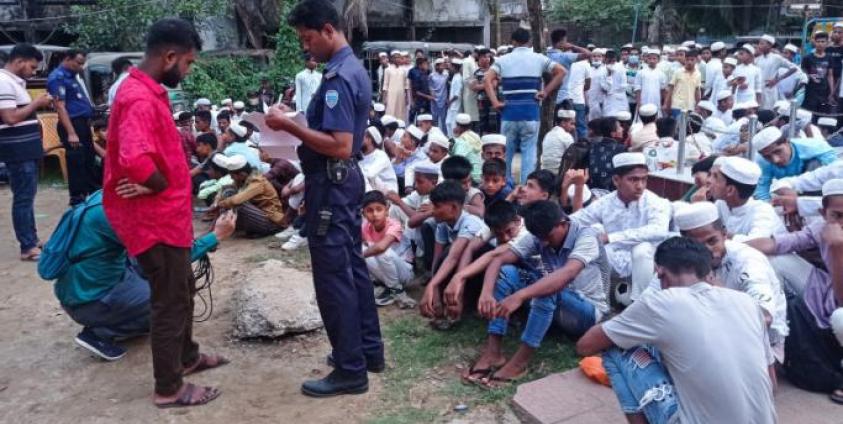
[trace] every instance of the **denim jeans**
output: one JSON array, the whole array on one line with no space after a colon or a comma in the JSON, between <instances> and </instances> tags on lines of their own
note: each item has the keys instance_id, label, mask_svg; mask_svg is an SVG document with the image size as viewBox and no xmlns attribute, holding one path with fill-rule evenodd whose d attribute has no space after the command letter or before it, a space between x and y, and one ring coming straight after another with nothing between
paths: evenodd
<instances>
[{"instance_id":1,"label":"denim jeans","mask_svg":"<svg viewBox=\"0 0 843 424\"><path fill-rule=\"evenodd\" d=\"M522 343L533 348L538 348L546 333L553 321L556 313L558 323L565 334L574 337L579 337L595 323L596 312L594 306L586 300L578 293L569 289L564 289L556 294L532 299L527 322L521 338ZM494 297L499 302L519 290L537 281L541 277L538 272L510 265L506 265L501 268L501 272L495 286ZM508 321L502 317L491 320L488 326L488 333L502 336L506 334Z\"/></svg>"},{"instance_id":2,"label":"denim jeans","mask_svg":"<svg viewBox=\"0 0 843 424\"><path fill-rule=\"evenodd\" d=\"M98 337L111 341L116 338L127 338L149 333L150 323L150 287L148 282L142 275L138 266L133 264L129 264L121 281L116 285L100 299L81 305L64 307L69 316L75 321L94 333Z\"/></svg>"},{"instance_id":3,"label":"denim jeans","mask_svg":"<svg viewBox=\"0 0 843 424\"><path fill-rule=\"evenodd\" d=\"M34 215L34 202L37 190L38 178L38 160L33 160L5 163L8 170L11 190L13 194L12 209L12 217L13 225L20 248L21 253L25 253L38 245L38 239Z\"/></svg>"},{"instance_id":4,"label":"denim jeans","mask_svg":"<svg viewBox=\"0 0 843 424\"><path fill-rule=\"evenodd\" d=\"M588 107L584 104L573 104L573 109L576 114L576 129L577 139L586 139L588 132L587 121L588 111Z\"/></svg>"},{"instance_id":5,"label":"denim jeans","mask_svg":"<svg viewBox=\"0 0 843 424\"><path fill-rule=\"evenodd\" d=\"M537 150L538 136L540 125L540 121L502 121L501 130L502 134L506 137L506 153L507 175L512 175L512 162L516 150L520 150L521 156L520 184L526 184L527 176L535 170L537 161Z\"/></svg>"},{"instance_id":6,"label":"denim jeans","mask_svg":"<svg viewBox=\"0 0 843 424\"><path fill-rule=\"evenodd\" d=\"M604 352L602 358L604 368L611 382L611 386L619 401L622 411L626 414L644 413L650 424L661 424L675 422L678 418L678 398L671 378L661 362L659 353L655 348L648 346L638 346L628 350L622 350L618 348L612 348Z\"/></svg>"}]
</instances>

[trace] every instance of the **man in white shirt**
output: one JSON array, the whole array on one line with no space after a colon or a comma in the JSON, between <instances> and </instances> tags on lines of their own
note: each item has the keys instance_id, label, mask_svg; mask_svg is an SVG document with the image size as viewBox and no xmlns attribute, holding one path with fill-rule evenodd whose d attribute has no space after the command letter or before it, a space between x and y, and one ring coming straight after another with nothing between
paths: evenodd
<instances>
[{"instance_id":1,"label":"man in white shirt","mask_svg":"<svg viewBox=\"0 0 843 424\"><path fill-rule=\"evenodd\" d=\"M111 65L113 74L117 76L115 81L108 90L107 104L109 107L112 105L119 87L123 81L129 74L129 70L132 66L131 62L128 58L123 57L113 60Z\"/></svg>"},{"instance_id":2,"label":"man in white shirt","mask_svg":"<svg viewBox=\"0 0 843 424\"><path fill-rule=\"evenodd\" d=\"M664 73L656 68L659 60L659 53L658 49L652 49L644 48L644 54L645 66L640 69L636 75L634 85L634 90L636 94L636 103L640 111L641 106L646 104L661 105L665 95L668 81Z\"/></svg>"},{"instance_id":3,"label":"man in white shirt","mask_svg":"<svg viewBox=\"0 0 843 424\"><path fill-rule=\"evenodd\" d=\"M822 206L822 196L806 196L805 193L819 193L824 183L833 179L843 178L843 161L836 161L830 164L820 167L812 171L801 174L797 176L787 177L774 181L771 187L771 193L774 193L772 204L783 208L785 214L797 214L804 218L819 217Z\"/></svg>"},{"instance_id":4,"label":"man in white shirt","mask_svg":"<svg viewBox=\"0 0 843 424\"><path fill-rule=\"evenodd\" d=\"M620 112L629 112L629 105L626 95L627 83L626 70L623 64L617 60L617 55L614 51L608 50L605 56L605 75L601 82L601 87L604 93L603 116L610 117L614 117Z\"/></svg>"},{"instance_id":5,"label":"man in white shirt","mask_svg":"<svg viewBox=\"0 0 843 424\"><path fill-rule=\"evenodd\" d=\"M589 59L585 59L572 63L569 75L566 81L567 86L566 90L568 97L572 104L576 115L576 130L578 139L584 139L587 135L587 110L588 106L586 102L585 92L589 90L592 80L592 69Z\"/></svg>"},{"instance_id":6,"label":"man in white shirt","mask_svg":"<svg viewBox=\"0 0 843 424\"><path fill-rule=\"evenodd\" d=\"M668 201L646 189L648 173L645 156L641 153L622 153L614 156L613 161L614 173L612 180L617 190L598 199L585 208L570 216L582 225L591 227L599 223L602 227L601 240L605 243L608 260L611 267L620 278L627 279L631 285L630 298L635 301L649 284L653 275L653 267L652 256L655 245L668 237L668 229L671 216L671 206Z\"/></svg>"},{"instance_id":7,"label":"man in white shirt","mask_svg":"<svg viewBox=\"0 0 843 424\"><path fill-rule=\"evenodd\" d=\"M734 72L734 84L736 88L735 95L735 103L745 103L754 100L760 105L763 101L762 96L764 85L762 78L760 69L754 64L755 54L755 49L752 45L747 43L741 46L737 53L738 64Z\"/></svg>"},{"instance_id":8,"label":"man in white shirt","mask_svg":"<svg viewBox=\"0 0 843 424\"><path fill-rule=\"evenodd\" d=\"M711 98L717 95L717 91L713 90L715 80L722 74L722 60L726 54L726 47L724 43L719 41L713 43L710 48L712 55L711 59L705 64L704 85L704 98Z\"/></svg>"},{"instance_id":9,"label":"man in white shirt","mask_svg":"<svg viewBox=\"0 0 843 424\"><path fill-rule=\"evenodd\" d=\"M785 69L779 69L778 73L780 81L777 86L778 94L778 99L790 100L797 96L799 90L804 88L808 82L808 77L798 66L795 73L789 74L789 70ZM799 48L792 44L786 44L782 50L782 56L792 63L795 63L795 57L799 52Z\"/></svg>"},{"instance_id":10,"label":"man in white shirt","mask_svg":"<svg viewBox=\"0 0 843 424\"><path fill-rule=\"evenodd\" d=\"M592 83L586 92L586 96L588 107L588 121L603 117L603 103L606 97L602 87L604 86L607 75L606 66L603 62L606 53L606 49L600 48L592 50L591 61L591 75Z\"/></svg>"},{"instance_id":11,"label":"man in white shirt","mask_svg":"<svg viewBox=\"0 0 843 424\"><path fill-rule=\"evenodd\" d=\"M782 80L787 78L797 72L798 68L797 66L780 55L772 51L776 41L773 36L765 34L760 39L758 45L759 56L756 58L755 62L760 71L762 81L764 85L762 98L759 102L762 109L771 109L778 99L778 91L777 86ZM786 70L784 74L779 74L780 69Z\"/></svg>"},{"instance_id":12,"label":"man in white shirt","mask_svg":"<svg viewBox=\"0 0 843 424\"><path fill-rule=\"evenodd\" d=\"M777 233L787 232L784 225L770 204L753 198L754 190L761 176L761 169L756 163L737 156L717 158L711 170L709 191L719 211L720 216L730 238L735 241L742 242L758 238L769 237Z\"/></svg>"},{"instance_id":13,"label":"man in white shirt","mask_svg":"<svg viewBox=\"0 0 843 424\"><path fill-rule=\"evenodd\" d=\"M557 125L552 128L545 136L542 143L542 152L540 160L541 169L548 170L558 175L562 157L567 149L574 143L572 132L575 131L575 123L576 113L572 110L560 109L557 113Z\"/></svg>"},{"instance_id":14,"label":"man in white shirt","mask_svg":"<svg viewBox=\"0 0 843 424\"><path fill-rule=\"evenodd\" d=\"M366 191L375 190L381 191L385 194L398 191L398 185L396 173L388 156L380 147L383 141L380 131L375 127L368 127L366 131L361 151L363 156L359 163L360 168L365 180Z\"/></svg>"},{"instance_id":15,"label":"man in white shirt","mask_svg":"<svg viewBox=\"0 0 843 424\"><path fill-rule=\"evenodd\" d=\"M681 234L706 246L712 255L712 263L713 275L724 287L744 292L752 297L765 312L770 319L769 330L770 345L774 355L779 362L783 364L785 339L789 332L787 322L787 305L782 285L766 256L759 251L745 244L736 242L728 239L716 206L709 202L697 202L691 204L683 205L676 210L673 219Z\"/></svg>"},{"instance_id":16,"label":"man in white shirt","mask_svg":"<svg viewBox=\"0 0 843 424\"><path fill-rule=\"evenodd\" d=\"M745 293L711 285L706 280L711 271L711 253L701 243L685 238L675 237L663 242L655 252L655 262L663 290L648 293L613 319L593 327L577 342L577 353L583 356L593 355L603 351L603 365L612 383L612 387L629 422L701 424L710 423L755 423L772 424L777 420L773 398L774 381L769 366L773 360L764 313L755 300Z\"/></svg>"},{"instance_id":17,"label":"man in white shirt","mask_svg":"<svg viewBox=\"0 0 843 424\"><path fill-rule=\"evenodd\" d=\"M731 125L734 121L733 115L734 97L731 90L725 89L716 93L715 97L717 104L716 110L712 114L712 116L719 119L727 126Z\"/></svg>"},{"instance_id":18,"label":"man in white shirt","mask_svg":"<svg viewBox=\"0 0 843 424\"><path fill-rule=\"evenodd\" d=\"M318 90L322 78L322 74L316 70L317 63L314 57L310 56L307 60L305 69L298 73L295 78L295 99L296 111L302 112L306 112L312 97Z\"/></svg>"}]
</instances>

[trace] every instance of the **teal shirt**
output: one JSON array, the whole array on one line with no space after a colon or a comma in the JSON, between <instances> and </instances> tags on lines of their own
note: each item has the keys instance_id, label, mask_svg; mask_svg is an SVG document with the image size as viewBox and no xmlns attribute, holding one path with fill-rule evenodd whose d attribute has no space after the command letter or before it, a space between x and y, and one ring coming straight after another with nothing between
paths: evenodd
<instances>
[{"instance_id":1,"label":"teal shirt","mask_svg":"<svg viewBox=\"0 0 843 424\"><path fill-rule=\"evenodd\" d=\"M110 225L105 216L102 204L90 208L84 216L78 232L70 249L69 256L83 259L69 267L66 273L56 280L54 287L55 295L63 306L75 306L98 300L121 281L126 270L127 252ZM194 262L219 244L215 233L210 233L194 241L190 259ZM103 192L99 191L91 195L101 197Z\"/></svg>"}]
</instances>

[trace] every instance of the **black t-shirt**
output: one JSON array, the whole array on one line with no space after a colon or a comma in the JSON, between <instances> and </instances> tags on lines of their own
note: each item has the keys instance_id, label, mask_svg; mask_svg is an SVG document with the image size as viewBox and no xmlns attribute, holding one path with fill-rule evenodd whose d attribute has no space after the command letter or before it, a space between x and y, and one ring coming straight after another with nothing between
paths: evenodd
<instances>
[{"instance_id":1,"label":"black t-shirt","mask_svg":"<svg viewBox=\"0 0 843 424\"><path fill-rule=\"evenodd\" d=\"M835 46L826 48L826 55L830 61L830 67L833 69L834 73L835 80L839 79L841 75L841 71L843 68L843 46Z\"/></svg>"},{"instance_id":2,"label":"black t-shirt","mask_svg":"<svg viewBox=\"0 0 843 424\"><path fill-rule=\"evenodd\" d=\"M829 95L829 87L827 79L827 75L830 70L831 62L829 55L827 53L822 57L817 57L813 52L803 58L801 65L802 69L809 78L808 84L806 90L806 97L811 96L824 96L819 98L822 100Z\"/></svg>"}]
</instances>

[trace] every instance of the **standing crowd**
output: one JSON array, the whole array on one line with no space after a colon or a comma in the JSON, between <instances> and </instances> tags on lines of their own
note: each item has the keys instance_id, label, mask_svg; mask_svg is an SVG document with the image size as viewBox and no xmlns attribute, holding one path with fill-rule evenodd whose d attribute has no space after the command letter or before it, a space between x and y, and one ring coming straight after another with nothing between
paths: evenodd
<instances>
[{"instance_id":1,"label":"standing crowd","mask_svg":"<svg viewBox=\"0 0 843 424\"><path fill-rule=\"evenodd\" d=\"M163 20L150 29L145 60L119 80L108 123L91 126L73 75L85 53L70 57L51 81L51 94L31 101L23 87L42 57L33 46L17 45L0 75L0 158L13 170L14 221L23 259L55 260L58 241L41 252L32 214L41 141L33 115L38 108L54 103L59 114L59 134L71 147L102 136L104 146L93 141L82 163L102 155L104 178L81 173L71 179L71 209L66 218L81 227L67 251L74 260L49 274L62 307L84 327L76 342L111 361L125 354L117 339L151 332L157 406L199 405L215 399L220 391L183 382L182 376L227 364L226 357L201 353L192 338L193 274L190 264L233 233L251 237L277 236L287 251L310 245L314 259L319 306L344 299L325 289L342 272L354 273L352 291L360 310L352 341L348 323L323 311L334 351L327 361L350 374L302 386L306 394L319 396L366 391L365 373L383 371L383 351L376 319L365 308L370 298L379 306L417 307L435 331L449 331L470 313L488 320L486 335L478 337L482 353L462 375L463 382L497 389L522 378L551 326L577 342L577 353L602 357L602 366L629 422L775 422L774 396L778 375L805 389L827 393L832 401L843 404L843 165L837 155L843 141L832 114L843 101L843 23L812 35L814 51L799 58L801 50L767 35L741 45L624 46L617 50L569 44L564 30L553 31L547 55L532 51L528 30L514 30L511 46L427 56L427 52L384 52L373 75L378 91L368 98L348 63L355 61L343 37L331 35L332 57L311 43L305 70L297 76L290 108L305 112L312 128L293 130L305 143L298 161L271 157L261 148L259 128L243 118L258 105L224 99L217 108L209 99L197 99L194 112L171 113L163 84L173 86L185 76L201 43L182 20ZM687 165L694 183L682 199L673 202L648 189L648 183L668 169ZM301 33L339 25L335 17L312 12L294 17ZM514 314L526 315L517 351L507 356L502 346ZM203 202L201 219L213 223L210 233L194 240L191 202ZM539 143L542 103L555 101L555 124ZM347 271L325 261L339 245L354 246ZM349 134L350 151L340 150L323 134ZM424 286L421 299L412 299L405 290L416 283ZM354 182L361 178L342 195L326 187ZM269 127L294 128L273 114ZM259 95L269 105L277 100L266 86ZM351 124L362 103L365 125ZM351 353L340 347L360 340L364 345ZM320 174L327 164L341 182ZM148 216L167 216L172 225L149 220ZM364 265L374 285L356 274ZM316 61L328 63L320 74Z\"/></svg>"}]
</instances>

